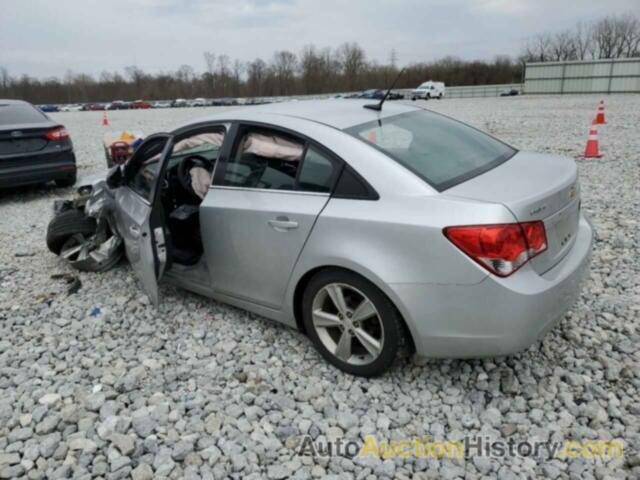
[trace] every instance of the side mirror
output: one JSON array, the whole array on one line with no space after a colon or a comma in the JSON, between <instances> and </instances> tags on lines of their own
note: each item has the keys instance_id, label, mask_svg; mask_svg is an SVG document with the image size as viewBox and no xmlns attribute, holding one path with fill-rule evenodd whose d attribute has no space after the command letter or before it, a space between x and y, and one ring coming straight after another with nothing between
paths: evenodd
<instances>
[{"instance_id":1,"label":"side mirror","mask_svg":"<svg viewBox=\"0 0 640 480\"><path fill-rule=\"evenodd\" d=\"M120 187L124 184L124 177L123 170L121 166L116 166L110 170L107 176L106 181L107 186L111 189L116 189Z\"/></svg>"}]
</instances>

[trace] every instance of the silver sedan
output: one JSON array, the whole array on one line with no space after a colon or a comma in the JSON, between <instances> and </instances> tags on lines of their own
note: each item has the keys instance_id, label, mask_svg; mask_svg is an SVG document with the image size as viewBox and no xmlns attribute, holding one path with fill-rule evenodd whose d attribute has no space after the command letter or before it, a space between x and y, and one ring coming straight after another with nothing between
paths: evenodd
<instances>
[{"instance_id":1,"label":"silver sedan","mask_svg":"<svg viewBox=\"0 0 640 480\"><path fill-rule=\"evenodd\" d=\"M504 355L524 349L550 329L572 307L589 264L593 233L580 208L580 192L575 161L554 155L523 152L453 119L398 102L375 109L358 100L327 100L284 103L226 111L147 138L126 165L112 169L107 178L80 189L86 199L65 206L50 224L47 239L50 249L84 270L110 269L123 250L151 301L159 303L158 281L162 280L305 331L322 356L343 371L367 377L385 372L404 345L427 357L475 357Z\"/></svg>"}]
</instances>

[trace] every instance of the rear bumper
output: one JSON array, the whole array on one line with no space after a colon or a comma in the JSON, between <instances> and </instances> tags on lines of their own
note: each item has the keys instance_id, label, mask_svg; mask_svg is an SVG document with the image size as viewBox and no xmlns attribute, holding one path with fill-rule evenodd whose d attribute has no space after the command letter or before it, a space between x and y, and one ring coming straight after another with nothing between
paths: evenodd
<instances>
[{"instance_id":1,"label":"rear bumper","mask_svg":"<svg viewBox=\"0 0 640 480\"><path fill-rule=\"evenodd\" d=\"M543 275L538 275L529 264L509 278L487 277L475 285L394 284L390 286L412 334L418 355L428 357L469 358L500 356L513 353L525 349L545 334L560 321L577 300L582 281L587 274L590 263L593 238L593 230L587 219L581 215L575 244L569 253L554 267Z\"/></svg>"},{"instance_id":2,"label":"rear bumper","mask_svg":"<svg viewBox=\"0 0 640 480\"><path fill-rule=\"evenodd\" d=\"M14 160L10 166L2 166L2 159L0 159L0 188L9 188L61 179L70 179L75 177L77 173L76 161L74 152L71 149L66 151L23 157L19 159L19 165Z\"/></svg>"}]
</instances>

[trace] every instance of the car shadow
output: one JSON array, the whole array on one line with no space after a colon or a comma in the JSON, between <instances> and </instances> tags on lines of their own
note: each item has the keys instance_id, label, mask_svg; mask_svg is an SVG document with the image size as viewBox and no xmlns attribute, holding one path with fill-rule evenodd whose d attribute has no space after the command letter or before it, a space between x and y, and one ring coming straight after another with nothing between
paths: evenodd
<instances>
[{"instance_id":1,"label":"car shadow","mask_svg":"<svg viewBox=\"0 0 640 480\"><path fill-rule=\"evenodd\" d=\"M28 202L42 199L44 197L53 198L55 199L67 196L74 191L74 187L68 187L64 188L56 186L52 181L51 183L30 185L16 187L3 189L0 189L0 205L16 202Z\"/></svg>"}]
</instances>

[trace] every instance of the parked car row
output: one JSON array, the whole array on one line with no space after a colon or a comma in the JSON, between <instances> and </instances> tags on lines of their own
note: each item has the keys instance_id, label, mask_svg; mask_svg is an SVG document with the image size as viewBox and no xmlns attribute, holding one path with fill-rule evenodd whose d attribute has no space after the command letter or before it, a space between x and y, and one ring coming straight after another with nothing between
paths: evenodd
<instances>
[{"instance_id":1,"label":"parked car row","mask_svg":"<svg viewBox=\"0 0 640 480\"><path fill-rule=\"evenodd\" d=\"M227 98L205 99L205 98L165 100L152 101L138 100L133 101L115 100L111 102L103 102L67 104L42 104L37 106L44 113L55 112L91 111L114 110L144 109L157 108L176 108L195 107L218 106L230 106L244 104L261 104L266 102L255 99L239 99L238 98Z\"/></svg>"},{"instance_id":2,"label":"parked car row","mask_svg":"<svg viewBox=\"0 0 640 480\"><path fill-rule=\"evenodd\" d=\"M364 91L345 95L339 95L335 98L360 99L374 99L381 100L384 96L386 94L386 90L378 89L369 89ZM395 100L404 99L404 95L400 93L391 91L386 100Z\"/></svg>"}]
</instances>

